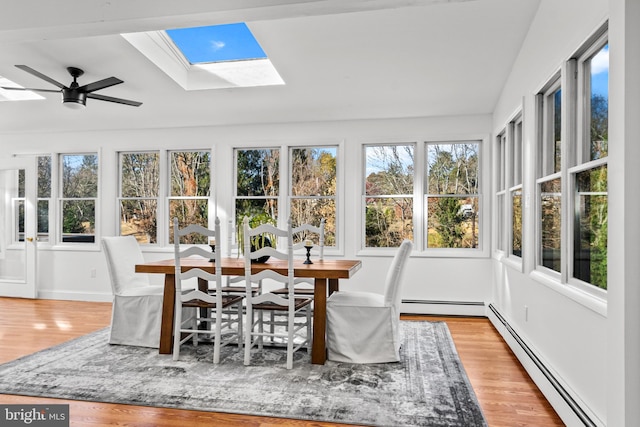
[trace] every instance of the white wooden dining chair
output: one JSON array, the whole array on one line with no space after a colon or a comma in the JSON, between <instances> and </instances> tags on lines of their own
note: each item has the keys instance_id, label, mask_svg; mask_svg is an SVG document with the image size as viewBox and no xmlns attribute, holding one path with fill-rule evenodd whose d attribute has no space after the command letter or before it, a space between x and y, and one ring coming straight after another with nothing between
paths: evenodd
<instances>
[{"instance_id":1,"label":"white wooden dining chair","mask_svg":"<svg viewBox=\"0 0 640 427\"><path fill-rule=\"evenodd\" d=\"M192 234L197 234L211 238L219 239L220 233L220 220L216 218L214 231L195 223L179 230L178 218L174 218L175 287L174 336L173 359L178 361L181 345L191 339L194 345L198 345L198 335L213 335L214 343L213 363L219 363L221 348L235 342L241 350L243 342L242 301L244 296L227 294L221 292L222 282L220 249L213 253L198 246L180 244L181 237ZM214 273L210 273L200 268L191 268L183 273L182 266L184 258L196 256L208 259L212 259L216 267ZM204 291L197 288L191 290L184 287L184 281L193 278L215 283L215 292L210 293L208 287ZM225 309L235 308L236 317L223 316ZM187 311L188 315L183 317L183 310Z\"/></svg>"},{"instance_id":2,"label":"white wooden dining chair","mask_svg":"<svg viewBox=\"0 0 640 427\"><path fill-rule=\"evenodd\" d=\"M251 350L255 345L261 351L266 338L273 340L278 338L286 340L287 352L286 367L290 370L293 366L293 353L302 348L308 348L312 338L310 305L312 298L295 298L293 285L294 275L292 230L289 220L287 229L280 229L270 224L264 224L250 229L248 217L243 221L245 273L247 291L246 296L245 353L244 363L248 366L251 362ZM266 255L287 261L287 274L282 274L270 269L266 269L254 274L252 272L252 261ZM268 233L286 241L286 250L282 251L272 247L264 247L251 252L251 238L264 233ZM251 291L251 282L259 282L267 279L275 281L289 290L287 295L279 295L266 291L258 295L253 295ZM274 312L286 314L286 321L278 322L275 328L265 327L266 319L265 313ZM301 318L295 314L304 311L305 315Z\"/></svg>"},{"instance_id":3,"label":"white wooden dining chair","mask_svg":"<svg viewBox=\"0 0 640 427\"><path fill-rule=\"evenodd\" d=\"M399 335L401 288L406 263L413 246L412 241L404 240L395 254L385 280L384 294L356 291L344 291L334 292L326 301L328 360L352 363L376 363L395 362L400 360L399 351L401 342Z\"/></svg>"},{"instance_id":4,"label":"white wooden dining chair","mask_svg":"<svg viewBox=\"0 0 640 427\"><path fill-rule=\"evenodd\" d=\"M293 237L295 241L293 244L294 255L306 258L306 241L310 240L313 244L310 251L314 260L323 260L324 252L324 243L325 237L324 232L326 219L322 218L319 226L307 223L292 228ZM299 296L313 298L314 294L314 278L294 278L294 293ZM288 288L280 288L270 292L277 294L288 294Z\"/></svg>"}]
</instances>

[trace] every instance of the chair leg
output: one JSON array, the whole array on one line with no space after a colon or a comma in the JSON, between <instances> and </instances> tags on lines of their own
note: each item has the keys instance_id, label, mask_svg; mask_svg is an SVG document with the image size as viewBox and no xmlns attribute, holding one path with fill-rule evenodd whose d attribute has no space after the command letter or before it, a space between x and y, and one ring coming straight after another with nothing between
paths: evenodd
<instances>
[{"instance_id":1,"label":"chair leg","mask_svg":"<svg viewBox=\"0 0 640 427\"><path fill-rule=\"evenodd\" d=\"M222 311L222 307L216 307L215 313L216 317L215 331L214 340L214 350L213 363L215 364L219 363L220 357L221 335Z\"/></svg>"},{"instance_id":2,"label":"chair leg","mask_svg":"<svg viewBox=\"0 0 640 427\"><path fill-rule=\"evenodd\" d=\"M243 307L241 302L238 303L237 314L238 318L237 319L237 333L238 337L237 339L238 345L238 349L242 351L243 343Z\"/></svg>"},{"instance_id":3,"label":"chair leg","mask_svg":"<svg viewBox=\"0 0 640 427\"><path fill-rule=\"evenodd\" d=\"M245 349L244 360L244 365L250 365L251 353L250 355L251 347L251 342L253 330L252 324L253 322L253 314L251 309L248 309L246 315L245 332L244 330L245 336L245 346L244 351Z\"/></svg>"},{"instance_id":4,"label":"chair leg","mask_svg":"<svg viewBox=\"0 0 640 427\"><path fill-rule=\"evenodd\" d=\"M181 335L180 331L182 327L182 308L177 308L179 309L175 309L174 318L174 330L173 353L173 360L178 360L179 356L180 345Z\"/></svg>"}]
</instances>

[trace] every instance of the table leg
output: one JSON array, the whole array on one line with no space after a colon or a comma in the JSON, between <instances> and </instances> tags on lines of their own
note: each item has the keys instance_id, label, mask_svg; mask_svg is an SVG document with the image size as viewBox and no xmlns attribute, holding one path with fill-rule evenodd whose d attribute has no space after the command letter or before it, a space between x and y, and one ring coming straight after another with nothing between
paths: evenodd
<instances>
[{"instance_id":1,"label":"table leg","mask_svg":"<svg viewBox=\"0 0 640 427\"><path fill-rule=\"evenodd\" d=\"M315 278L314 285L314 296L313 327L313 333L311 359L312 364L324 364L326 360L326 310L327 288L327 281L323 278Z\"/></svg>"},{"instance_id":2,"label":"table leg","mask_svg":"<svg viewBox=\"0 0 640 427\"><path fill-rule=\"evenodd\" d=\"M171 274L165 274L162 316L160 336L160 343L159 354L172 354L174 314L175 296L175 275Z\"/></svg>"},{"instance_id":3,"label":"table leg","mask_svg":"<svg viewBox=\"0 0 640 427\"><path fill-rule=\"evenodd\" d=\"M328 279L329 281L329 295L330 295L335 292L338 292L339 290L339 280L337 279Z\"/></svg>"}]
</instances>

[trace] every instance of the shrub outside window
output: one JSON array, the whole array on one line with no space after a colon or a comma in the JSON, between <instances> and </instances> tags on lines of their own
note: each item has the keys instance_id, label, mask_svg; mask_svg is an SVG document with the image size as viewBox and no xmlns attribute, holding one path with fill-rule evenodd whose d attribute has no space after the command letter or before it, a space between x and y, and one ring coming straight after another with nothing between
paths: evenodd
<instances>
[{"instance_id":1,"label":"shrub outside window","mask_svg":"<svg viewBox=\"0 0 640 427\"><path fill-rule=\"evenodd\" d=\"M98 154L92 154L64 154L60 156L61 186L61 195L59 199L61 216L62 241L77 243L95 243L96 208L98 197Z\"/></svg>"}]
</instances>

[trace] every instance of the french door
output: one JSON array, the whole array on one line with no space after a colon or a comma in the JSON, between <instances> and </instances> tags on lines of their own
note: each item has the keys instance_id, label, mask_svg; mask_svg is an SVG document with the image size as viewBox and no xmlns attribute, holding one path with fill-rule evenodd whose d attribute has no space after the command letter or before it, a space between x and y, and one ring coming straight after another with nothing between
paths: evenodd
<instances>
[{"instance_id":1,"label":"french door","mask_svg":"<svg viewBox=\"0 0 640 427\"><path fill-rule=\"evenodd\" d=\"M36 202L36 187L35 160L31 158L0 159L0 296L12 297L33 298L37 297L36 282L37 248Z\"/></svg>"}]
</instances>

